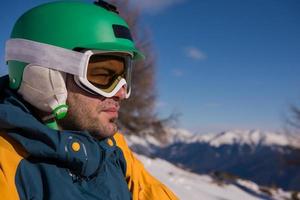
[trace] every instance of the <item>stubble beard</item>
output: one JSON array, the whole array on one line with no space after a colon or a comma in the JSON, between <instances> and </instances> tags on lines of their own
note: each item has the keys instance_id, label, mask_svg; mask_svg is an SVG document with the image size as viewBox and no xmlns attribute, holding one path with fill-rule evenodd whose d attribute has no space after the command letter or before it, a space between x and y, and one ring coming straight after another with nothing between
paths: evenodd
<instances>
[{"instance_id":1,"label":"stubble beard","mask_svg":"<svg viewBox=\"0 0 300 200\"><path fill-rule=\"evenodd\" d=\"M117 118L113 118L107 119L109 121L103 121L99 120L100 113L110 105L116 102L106 101L102 102L102 104L95 107L89 107L83 102L78 101L76 94L72 101L69 101L68 104L69 107L67 117L59 121L60 127L65 130L84 131L88 131L94 138L102 139L107 137L112 136L116 133L118 129L116 121L117 121ZM91 113L95 113L94 117Z\"/></svg>"}]
</instances>

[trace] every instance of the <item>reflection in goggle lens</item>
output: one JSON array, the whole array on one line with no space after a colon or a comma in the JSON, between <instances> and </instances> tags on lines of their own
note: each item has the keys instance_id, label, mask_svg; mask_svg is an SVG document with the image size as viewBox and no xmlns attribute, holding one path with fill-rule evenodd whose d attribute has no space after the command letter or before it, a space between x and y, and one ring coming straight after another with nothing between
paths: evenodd
<instances>
[{"instance_id":1,"label":"reflection in goggle lens","mask_svg":"<svg viewBox=\"0 0 300 200\"><path fill-rule=\"evenodd\" d=\"M88 64L87 78L91 84L92 83L95 86L100 89L107 89L112 86L114 82L119 79L124 78L125 74L124 73L125 63L123 58L122 57L112 56L103 56L95 55L90 58L89 66Z\"/></svg>"},{"instance_id":2,"label":"reflection in goggle lens","mask_svg":"<svg viewBox=\"0 0 300 200\"><path fill-rule=\"evenodd\" d=\"M131 93L130 92L131 82L132 58L128 55L114 55L100 54L96 54L91 56L89 62L87 72L87 79L92 85L105 92L108 93L112 92L120 82L123 78L126 82L127 94Z\"/></svg>"}]
</instances>

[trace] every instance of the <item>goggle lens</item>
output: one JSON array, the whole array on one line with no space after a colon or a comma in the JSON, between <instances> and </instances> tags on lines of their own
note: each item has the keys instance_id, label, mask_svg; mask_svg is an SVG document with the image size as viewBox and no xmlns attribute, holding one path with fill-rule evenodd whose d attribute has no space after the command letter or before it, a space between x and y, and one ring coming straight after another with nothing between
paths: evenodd
<instances>
[{"instance_id":1,"label":"goggle lens","mask_svg":"<svg viewBox=\"0 0 300 200\"><path fill-rule=\"evenodd\" d=\"M121 57L109 56L110 57L106 56L105 57L97 55L93 55L90 59L88 66L87 74L87 78L89 81L91 83L96 87L103 90L103 89L107 89L120 77L126 78L124 76L124 59L120 58Z\"/></svg>"},{"instance_id":2,"label":"goggle lens","mask_svg":"<svg viewBox=\"0 0 300 200\"><path fill-rule=\"evenodd\" d=\"M126 81L127 94L131 93L130 92L131 72L131 56L127 55L115 55L99 54L95 54L90 57L86 75L88 82L100 90L106 93L111 93L115 89L122 79Z\"/></svg>"}]
</instances>

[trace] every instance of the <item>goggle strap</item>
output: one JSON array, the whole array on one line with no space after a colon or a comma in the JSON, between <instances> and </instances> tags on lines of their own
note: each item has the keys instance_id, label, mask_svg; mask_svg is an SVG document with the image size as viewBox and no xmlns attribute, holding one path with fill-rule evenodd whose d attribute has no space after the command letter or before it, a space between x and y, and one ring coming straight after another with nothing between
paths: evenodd
<instances>
[{"instance_id":1,"label":"goggle strap","mask_svg":"<svg viewBox=\"0 0 300 200\"><path fill-rule=\"evenodd\" d=\"M84 72L84 66L88 61L90 55L82 53L51 45L24 39L11 39L6 42L5 58L6 62L13 60L33 64L43 67L65 72L71 74L79 76L83 76Z\"/></svg>"}]
</instances>

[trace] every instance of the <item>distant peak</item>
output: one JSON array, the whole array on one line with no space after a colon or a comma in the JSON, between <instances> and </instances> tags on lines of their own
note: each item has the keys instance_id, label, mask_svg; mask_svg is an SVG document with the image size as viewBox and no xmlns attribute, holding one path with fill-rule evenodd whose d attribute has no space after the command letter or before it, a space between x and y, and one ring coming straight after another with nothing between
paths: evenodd
<instances>
[{"instance_id":1,"label":"distant peak","mask_svg":"<svg viewBox=\"0 0 300 200\"><path fill-rule=\"evenodd\" d=\"M263 131L256 129L252 130L238 130L226 131L216 134L210 134L210 138L206 135L199 135L198 140L200 142L207 142L211 144L213 146L218 146L226 144L247 144L252 146L263 145L267 145L288 146L292 146L299 147L300 145L300 136L298 137L286 134L271 132Z\"/></svg>"}]
</instances>

